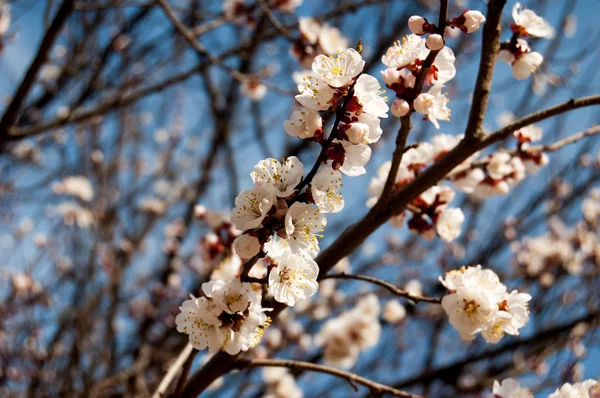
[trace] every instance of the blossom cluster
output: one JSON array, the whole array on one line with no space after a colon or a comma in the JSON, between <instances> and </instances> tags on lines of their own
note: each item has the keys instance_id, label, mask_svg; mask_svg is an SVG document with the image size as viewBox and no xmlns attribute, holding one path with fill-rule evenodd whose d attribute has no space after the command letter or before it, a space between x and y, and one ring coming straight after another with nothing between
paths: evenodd
<instances>
[{"instance_id":1,"label":"blossom cluster","mask_svg":"<svg viewBox=\"0 0 600 398\"><path fill-rule=\"evenodd\" d=\"M440 282L448 289L449 293L443 297L441 304L447 315L452 326L457 329L463 340L472 340L477 333L481 333L485 340L489 343L498 343L504 334L519 335L519 329L525 326L529 319L528 303L531 299L531 295L524 293L519 293L516 289L509 293L506 286L500 282L499 278L492 270L484 269L479 265L475 267L464 267L459 270L454 270L446 273L445 278L439 278Z\"/></svg>"},{"instance_id":2,"label":"blossom cluster","mask_svg":"<svg viewBox=\"0 0 600 398\"><path fill-rule=\"evenodd\" d=\"M542 166L548 165L549 159L547 155L529 146L531 142L540 140L542 136L542 129L534 125L530 125L513 133L518 142L517 149L513 151L500 151L480 158L478 152L451 171L447 177L457 189L481 199L490 196L507 194L511 188L517 185L529 174L536 174ZM438 145L448 151L458 144L460 137L444 136L439 136Z\"/></svg>"},{"instance_id":3,"label":"blossom cluster","mask_svg":"<svg viewBox=\"0 0 600 398\"><path fill-rule=\"evenodd\" d=\"M205 296L197 298L193 296L182 304L180 311L176 318L177 330L182 333L188 334L190 343L198 350L208 349L210 353L222 350L232 355L239 353L257 345L260 341L265 328L270 324L270 320L265 313L268 309L262 308L261 302L262 298L260 289L256 289L249 283L245 283L236 278L226 282L219 280L209 282L202 284L202 290Z\"/></svg>"},{"instance_id":4,"label":"blossom cluster","mask_svg":"<svg viewBox=\"0 0 600 398\"><path fill-rule=\"evenodd\" d=\"M460 234L464 215L461 209L449 207L448 203L452 201L455 195L454 190L447 186L434 185L410 203L406 211L411 215L408 224L410 230L428 239L433 239L436 234L445 241L450 242L457 238ZM415 179L423 169L446 153L449 145L455 145L460 138L443 134L439 134L432 139L432 143L424 142L406 151L401 160L393 188L395 192ZM381 194L389 174L391 160L380 166L376 177L372 178L367 191L371 196L367 202L368 207L374 206ZM391 221L393 226L400 227L404 222L406 216L404 212L394 216Z\"/></svg>"},{"instance_id":5,"label":"blossom cluster","mask_svg":"<svg viewBox=\"0 0 600 398\"><path fill-rule=\"evenodd\" d=\"M573 275L580 275L585 272L593 274L600 264L600 189L594 189L583 201L581 207L583 218L574 227L570 228L563 224L558 218L554 217L549 220L550 232L541 236L526 237L519 241L515 241L511 246L514 256L514 265L518 273L533 278L537 278L543 286L551 286L558 277L565 273ZM591 264L590 268L585 268L586 264Z\"/></svg>"},{"instance_id":6,"label":"blossom cluster","mask_svg":"<svg viewBox=\"0 0 600 398\"><path fill-rule=\"evenodd\" d=\"M338 29L327 24L321 24L314 19L309 17L303 17L299 18L299 25L300 37L294 42L290 52L303 66L310 67L313 59L318 55L323 55L331 56L348 48L349 44L348 39L344 37Z\"/></svg>"},{"instance_id":7,"label":"blossom cluster","mask_svg":"<svg viewBox=\"0 0 600 398\"><path fill-rule=\"evenodd\" d=\"M566 383L549 395L548 398L596 398L600 397L600 386L597 380L592 379L588 379L574 384ZM518 381L512 378L502 380L502 382L494 381L493 388L493 393L495 398L533 398L534 396L530 389L522 387Z\"/></svg>"},{"instance_id":8,"label":"blossom cluster","mask_svg":"<svg viewBox=\"0 0 600 398\"><path fill-rule=\"evenodd\" d=\"M518 2L513 6L512 15L514 22L511 26L513 34L510 42L502 43L498 58L511 65L513 76L518 80L522 80L526 79L540 66L543 61L543 56L538 52L532 51L528 43L524 38L545 38L550 39L554 37L554 30L550 24L532 10L528 9L522 9L522 5Z\"/></svg>"},{"instance_id":9,"label":"blossom cluster","mask_svg":"<svg viewBox=\"0 0 600 398\"><path fill-rule=\"evenodd\" d=\"M346 369L352 367L357 360L360 352L368 349L376 345L379 339L381 331L381 325L379 321L380 306L377 298L373 293L360 298L355 307L327 321L321 328L315 337L316 346L324 346L324 359L327 364L337 367Z\"/></svg>"}]
</instances>

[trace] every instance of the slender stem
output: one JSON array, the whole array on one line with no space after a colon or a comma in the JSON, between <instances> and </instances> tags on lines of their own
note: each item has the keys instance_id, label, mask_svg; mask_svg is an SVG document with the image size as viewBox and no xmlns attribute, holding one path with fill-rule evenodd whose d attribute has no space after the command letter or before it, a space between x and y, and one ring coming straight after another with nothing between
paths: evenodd
<instances>
[{"instance_id":1,"label":"slender stem","mask_svg":"<svg viewBox=\"0 0 600 398\"><path fill-rule=\"evenodd\" d=\"M188 343L185 347L181 352L175 361L170 367L166 374L161 381L157 389L151 398L160 398L164 397L169 387L175 378L181 368L192 354L195 355L195 352L192 345Z\"/></svg>"},{"instance_id":2,"label":"slender stem","mask_svg":"<svg viewBox=\"0 0 600 398\"><path fill-rule=\"evenodd\" d=\"M242 272L240 276L240 280L243 282L250 282L255 280L250 280L253 279L257 279L255 278L250 278L248 275L253 266L255 265L257 261L265 256L265 255L266 254L261 251L260 252L251 258L249 259L244 263Z\"/></svg>"},{"instance_id":3,"label":"slender stem","mask_svg":"<svg viewBox=\"0 0 600 398\"><path fill-rule=\"evenodd\" d=\"M74 0L64 0L57 12L52 22L48 28L32 62L24 77L0 120L0 146L4 145L7 140L9 134L8 130L18 119L19 112L23 103L34 84L37 74L45 62L51 49L63 26L73 9Z\"/></svg>"},{"instance_id":4,"label":"slender stem","mask_svg":"<svg viewBox=\"0 0 600 398\"><path fill-rule=\"evenodd\" d=\"M356 374L340 370L330 367L306 362L290 360L264 359L256 359L252 360L238 360L235 365L236 368L241 369L260 367L283 367L296 370L305 370L323 373L344 379L350 383L357 390L356 384L362 385L368 388L373 394L390 394L397 397L420 398L421 396L413 394L393 388L389 386L372 381Z\"/></svg>"},{"instance_id":5,"label":"slender stem","mask_svg":"<svg viewBox=\"0 0 600 398\"><path fill-rule=\"evenodd\" d=\"M337 130L347 106L354 95L354 85L358 79L358 75L354 82L350 87L347 92L341 107L339 107L336 113L336 118L330 133L326 141L322 144L322 148L312 168L306 176L295 188L297 192L299 192L310 183L317 172L320 166L326 159L326 152L334 139L337 138Z\"/></svg>"},{"instance_id":6,"label":"slender stem","mask_svg":"<svg viewBox=\"0 0 600 398\"><path fill-rule=\"evenodd\" d=\"M327 275L322 279L338 279L357 280L364 281L375 284L384 288L396 295L402 297L409 299L415 302L425 302L437 304L441 304L441 299L412 294L407 291L400 289L392 284L380 279L368 276L362 275L340 273L338 274L331 274Z\"/></svg>"}]
</instances>

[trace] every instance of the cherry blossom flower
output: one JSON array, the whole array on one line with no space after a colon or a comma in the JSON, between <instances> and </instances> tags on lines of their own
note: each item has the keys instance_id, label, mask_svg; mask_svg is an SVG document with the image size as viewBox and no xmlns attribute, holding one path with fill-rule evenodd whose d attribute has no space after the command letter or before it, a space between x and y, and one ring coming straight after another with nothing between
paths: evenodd
<instances>
[{"instance_id":1,"label":"cherry blossom flower","mask_svg":"<svg viewBox=\"0 0 600 398\"><path fill-rule=\"evenodd\" d=\"M290 374L287 368L268 367L263 369L262 373L263 379L266 383L266 393L265 398L303 398L303 393L296 383L294 377Z\"/></svg>"},{"instance_id":2,"label":"cherry blossom flower","mask_svg":"<svg viewBox=\"0 0 600 398\"><path fill-rule=\"evenodd\" d=\"M317 208L310 204L296 202L290 206L285 217L285 231L287 235L285 240L293 253L314 258L319 252L318 240L317 239L318 233L322 232L326 224L326 218Z\"/></svg>"},{"instance_id":3,"label":"cherry blossom flower","mask_svg":"<svg viewBox=\"0 0 600 398\"><path fill-rule=\"evenodd\" d=\"M401 42L397 41L393 46L389 48L384 56L382 56L382 63L389 67L398 69L406 67L411 64L414 63L425 48L425 40L417 35L413 34L403 38Z\"/></svg>"},{"instance_id":4,"label":"cherry blossom flower","mask_svg":"<svg viewBox=\"0 0 600 398\"><path fill-rule=\"evenodd\" d=\"M453 293L442 298L442 306L449 318L450 323L460 334L462 340L472 340L475 334L485 329L498 311L496 306L485 293L478 289L464 287L460 287Z\"/></svg>"},{"instance_id":5,"label":"cherry blossom flower","mask_svg":"<svg viewBox=\"0 0 600 398\"><path fill-rule=\"evenodd\" d=\"M512 134L518 139L520 143L527 142L533 142L541 140L543 133L543 129L535 125L530 125L517 130Z\"/></svg>"},{"instance_id":6,"label":"cherry blossom flower","mask_svg":"<svg viewBox=\"0 0 600 398\"><path fill-rule=\"evenodd\" d=\"M295 188L302 178L304 171L303 165L297 157L291 156L282 163L273 158L266 159L261 161L255 166L251 176L256 188L261 188L282 198L288 197L295 192Z\"/></svg>"},{"instance_id":7,"label":"cherry blossom flower","mask_svg":"<svg viewBox=\"0 0 600 398\"><path fill-rule=\"evenodd\" d=\"M2 38L8 30L10 26L11 22L11 18L10 5L6 3L2 0L1 2L0 0L0 41Z\"/></svg>"},{"instance_id":8,"label":"cherry blossom flower","mask_svg":"<svg viewBox=\"0 0 600 398\"><path fill-rule=\"evenodd\" d=\"M241 283L239 279L233 279L227 283L221 280L204 283L201 287L207 297L196 298L192 296L191 300L186 300L180 308L181 313L177 315L175 321L178 331L189 335L190 344L200 351L207 348L211 354L221 349L232 355L245 351L259 344L263 332L270 322L264 313L267 309L261 308L261 297L260 292L255 292L250 283Z\"/></svg>"},{"instance_id":9,"label":"cherry blossom flower","mask_svg":"<svg viewBox=\"0 0 600 398\"><path fill-rule=\"evenodd\" d=\"M256 189L242 191L236 198L235 203L236 207L232 211L231 219L237 229L244 230L258 228L268 213L277 201L275 195L263 189Z\"/></svg>"},{"instance_id":10,"label":"cherry blossom flower","mask_svg":"<svg viewBox=\"0 0 600 398\"><path fill-rule=\"evenodd\" d=\"M311 44L316 44L317 42L321 26L317 21L312 18L308 17L302 17L298 19L299 25L299 30L302 36Z\"/></svg>"},{"instance_id":11,"label":"cherry blossom flower","mask_svg":"<svg viewBox=\"0 0 600 398\"><path fill-rule=\"evenodd\" d=\"M495 152L489 159L486 169L490 177L497 180L501 179L513 172L513 168L510 164L511 159L512 159L511 155L505 152Z\"/></svg>"},{"instance_id":12,"label":"cherry blossom flower","mask_svg":"<svg viewBox=\"0 0 600 398\"><path fill-rule=\"evenodd\" d=\"M426 116L426 118L432 122L437 129L439 129L438 119L448 121L450 118L450 111L447 107L448 99L443 93L441 95L442 85L434 85L429 91L428 93L422 93L418 95L413 104L415 111Z\"/></svg>"},{"instance_id":13,"label":"cherry blossom flower","mask_svg":"<svg viewBox=\"0 0 600 398\"><path fill-rule=\"evenodd\" d=\"M295 96L295 99L303 106L314 111L322 111L330 108L332 104L335 92L329 85L318 77L313 75L303 77L302 83L297 86L300 94Z\"/></svg>"},{"instance_id":14,"label":"cherry blossom flower","mask_svg":"<svg viewBox=\"0 0 600 398\"><path fill-rule=\"evenodd\" d=\"M407 101L406 101L402 99L395 99L392 104L390 110L393 115L397 117L402 117L406 115L410 110L410 106Z\"/></svg>"},{"instance_id":15,"label":"cherry blossom flower","mask_svg":"<svg viewBox=\"0 0 600 398\"><path fill-rule=\"evenodd\" d=\"M385 305L383 310L382 317L385 321L392 324L396 324L401 322L406 318L407 312L404 306L397 300L389 300Z\"/></svg>"},{"instance_id":16,"label":"cherry blossom flower","mask_svg":"<svg viewBox=\"0 0 600 398\"><path fill-rule=\"evenodd\" d=\"M584 398L591 397L590 390L598 385L598 381L592 379L588 379L584 381L572 384L570 383L566 383L562 386L554 391L556 392L549 395L548 398Z\"/></svg>"},{"instance_id":17,"label":"cherry blossom flower","mask_svg":"<svg viewBox=\"0 0 600 398\"><path fill-rule=\"evenodd\" d=\"M316 346L324 346L324 361L329 365L346 369L352 367L358 358L360 353L376 345L381 333L381 326L378 319L380 311L379 301L374 294L369 294L358 301L355 307L343 313L336 318L330 319L325 323L315 337Z\"/></svg>"},{"instance_id":18,"label":"cherry blossom flower","mask_svg":"<svg viewBox=\"0 0 600 398\"><path fill-rule=\"evenodd\" d=\"M63 217L63 222L67 225L76 225L80 228L85 229L89 228L95 221L95 217L93 213L89 210L84 208L75 202L63 202L55 208L56 213L57 213Z\"/></svg>"},{"instance_id":19,"label":"cherry blossom flower","mask_svg":"<svg viewBox=\"0 0 600 398\"><path fill-rule=\"evenodd\" d=\"M532 298L529 294L523 293L513 290L499 305L499 310L493 323L487 329L482 331L482 336L490 343L497 343L503 337L505 333L512 335L519 335L519 329L526 325L529 319L528 303Z\"/></svg>"},{"instance_id":20,"label":"cherry blossom flower","mask_svg":"<svg viewBox=\"0 0 600 398\"><path fill-rule=\"evenodd\" d=\"M547 23L544 19L536 14L533 10L527 9L522 9L521 3L517 2L513 7L512 16L515 22L510 28L521 36L529 36L537 38L545 38L549 39L553 38L555 33L553 27Z\"/></svg>"},{"instance_id":21,"label":"cherry blossom flower","mask_svg":"<svg viewBox=\"0 0 600 398\"><path fill-rule=\"evenodd\" d=\"M526 41L522 39L518 39L514 50L502 49L499 54L499 59L503 60L511 65L513 76L518 80L522 80L526 79L540 66L543 61L543 57L540 53L532 51Z\"/></svg>"},{"instance_id":22,"label":"cherry blossom flower","mask_svg":"<svg viewBox=\"0 0 600 398\"><path fill-rule=\"evenodd\" d=\"M342 196L339 192L343 184L341 182L342 180L340 171L335 170L328 166L323 166L316 174L311 184L311 189L314 202L321 212L326 213L336 213L342 210L344 206L344 200Z\"/></svg>"},{"instance_id":23,"label":"cherry blossom flower","mask_svg":"<svg viewBox=\"0 0 600 398\"><path fill-rule=\"evenodd\" d=\"M313 73L330 86L338 88L344 87L351 83L355 77L361 73L364 67L365 63L360 54L356 50L349 48L335 56L320 55L315 58L312 64Z\"/></svg>"},{"instance_id":24,"label":"cherry blossom flower","mask_svg":"<svg viewBox=\"0 0 600 398\"><path fill-rule=\"evenodd\" d=\"M252 236L247 234L242 234L235 239L233 243L234 250L237 255L242 258L250 258L256 255L260 251L261 245L258 238Z\"/></svg>"},{"instance_id":25,"label":"cherry blossom flower","mask_svg":"<svg viewBox=\"0 0 600 398\"><path fill-rule=\"evenodd\" d=\"M452 26L456 27L460 29L466 33L471 33L479 29L480 25L485 22L486 18L484 17L482 13L476 10L466 10L458 17L454 18L451 22Z\"/></svg>"},{"instance_id":26,"label":"cherry blossom flower","mask_svg":"<svg viewBox=\"0 0 600 398\"><path fill-rule=\"evenodd\" d=\"M319 32L318 41L322 51L327 55L333 55L344 50L349 47L349 42L347 38L343 36L339 29L328 25L324 24L321 28Z\"/></svg>"},{"instance_id":27,"label":"cherry blossom flower","mask_svg":"<svg viewBox=\"0 0 600 398\"><path fill-rule=\"evenodd\" d=\"M387 118L387 113L389 109L388 105L386 103L388 97L381 97L382 92L381 87L377 79L372 76L363 73L357 80L354 89L354 94L360 107L360 111L379 118Z\"/></svg>"},{"instance_id":28,"label":"cherry blossom flower","mask_svg":"<svg viewBox=\"0 0 600 398\"><path fill-rule=\"evenodd\" d=\"M366 169L364 167L370 159L372 151L368 145L363 143L355 145L346 141L342 141L342 145L344 149L344 157L343 164L338 168L341 172L349 176L358 176L366 173Z\"/></svg>"},{"instance_id":29,"label":"cherry blossom flower","mask_svg":"<svg viewBox=\"0 0 600 398\"><path fill-rule=\"evenodd\" d=\"M294 110L289 120L284 121L284 129L288 135L297 137L302 139L306 139L321 135L322 135L322 131L323 123L320 115L312 110L304 108L299 110Z\"/></svg>"},{"instance_id":30,"label":"cherry blossom flower","mask_svg":"<svg viewBox=\"0 0 600 398\"><path fill-rule=\"evenodd\" d=\"M444 84L453 79L456 75L455 60L454 52L448 47L443 47L438 53L430 70L427 76L427 82L431 85ZM427 54L421 55L420 58L425 59L430 51L426 51Z\"/></svg>"},{"instance_id":31,"label":"cherry blossom flower","mask_svg":"<svg viewBox=\"0 0 600 398\"><path fill-rule=\"evenodd\" d=\"M494 397L501 398L534 398L533 393L528 389L521 387L520 383L516 380L512 378L508 378L503 380L499 383L496 379L493 384L493 391Z\"/></svg>"},{"instance_id":32,"label":"cherry blossom flower","mask_svg":"<svg viewBox=\"0 0 600 398\"><path fill-rule=\"evenodd\" d=\"M446 242L450 242L458 238L461 232L461 227L464 220L464 214L460 208L446 208L437 213L438 217L436 221L436 231L441 238Z\"/></svg>"},{"instance_id":33,"label":"cherry blossom flower","mask_svg":"<svg viewBox=\"0 0 600 398\"><path fill-rule=\"evenodd\" d=\"M310 297L316 293L318 289L318 284L316 280L319 272L318 266L312 259L297 255L287 248L282 255L274 257L270 255L276 267L270 272L268 281L269 291L273 296L276 301L293 306L300 300Z\"/></svg>"},{"instance_id":34,"label":"cherry blossom flower","mask_svg":"<svg viewBox=\"0 0 600 398\"><path fill-rule=\"evenodd\" d=\"M242 82L240 90L243 95L250 99L254 101L259 101L263 99L267 92L267 86L255 80L249 79Z\"/></svg>"},{"instance_id":35,"label":"cherry blossom flower","mask_svg":"<svg viewBox=\"0 0 600 398\"><path fill-rule=\"evenodd\" d=\"M52 188L55 193L74 196L84 201L90 201L94 196L94 189L92 185L89 180L85 177L81 176L71 176L64 178L61 182L53 183Z\"/></svg>"}]
</instances>

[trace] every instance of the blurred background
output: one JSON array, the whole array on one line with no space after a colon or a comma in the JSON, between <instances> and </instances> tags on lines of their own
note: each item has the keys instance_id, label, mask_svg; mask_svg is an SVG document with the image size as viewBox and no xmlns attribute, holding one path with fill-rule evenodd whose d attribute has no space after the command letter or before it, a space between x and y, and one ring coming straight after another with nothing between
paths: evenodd
<instances>
[{"instance_id":1,"label":"blurred background","mask_svg":"<svg viewBox=\"0 0 600 398\"><path fill-rule=\"evenodd\" d=\"M228 67L257 79L245 86L192 49L152 0L77 0L48 51L48 56L24 99L13 130L24 136L0 141L0 396L150 396L188 340L173 327L179 305L215 273L235 271L240 264L222 233L215 238L240 190L251 188L250 170L260 159L296 155L308 166L315 161L319 145L288 136L282 126L296 106L293 73L305 69L293 50L299 40L298 18L309 16L340 31L351 47L362 39L367 72L380 79L381 55L408 31L406 20L415 13L436 21L439 1L357 0L322 1L306 0L291 13L276 1L223 2L214 0L173 0L168 3L208 51ZM407 314L392 322L383 318L379 344L360 354L351 371L374 380L432 397L487 396L494 380L513 376L542 396L564 383L600 376L599 313L600 229L600 140L593 136L549 154L551 163L507 194L480 201L462 194L453 200L466 214L463 232L456 242L428 241L402 228L382 227L338 268L378 277L416 292L439 298L445 291L436 279L447 270L478 263L497 272L508 287L531 293L531 320L519 337L507 336L496 346L479 339L462 343L439 306L400 300ZM529 80L515 81L507 64L497 63L485 128L491 132L512 120L572 98L596 94L600 88L597 15L600 11L598 0L541 0L522 2L552 23L558 34L551 40L530 40L531 47L544 55L544 63ZM322 362L322 352L313 338L325 321L354 306L363 293L375 291L383 308L393 295L362 282L329 280L306 305L285 311L251 355ZM25 77L62 2L57 0L7 0L0 17L5 20L10 5L10 23L0 35L0 101L4 109ZM345 210L329 217L320 247L324 248L366 212L367 186L380 165L391 157L398 119L391 117L382 121L383 138L375 144L367 175L344 179ZM456 54L457 77L447 85L452 120L441 123L441 133L463 134L478 66L481 31L451 36L446 43ZM205 394L220 397L259 397L271 392L259 369L226 375ZM598 123L600 111L592 107L564 114L539 124L544 130L543 143L551 143ZM356 393L346 381L315 373L297 373L296 382L306 397L367 396L365 389ZM427 140L439 132L414 114L409 143ZM486 10L485 1L450 1L449 16L456 16L466 9ZM512 0L505 6L502 41L510 40ZM208 358L201 351L191 367L194 371ZM509 139L499 145L514 149L517 144ZM199 215L197 204L206 207L208 215Z\"/></svg>"}]
</instances>

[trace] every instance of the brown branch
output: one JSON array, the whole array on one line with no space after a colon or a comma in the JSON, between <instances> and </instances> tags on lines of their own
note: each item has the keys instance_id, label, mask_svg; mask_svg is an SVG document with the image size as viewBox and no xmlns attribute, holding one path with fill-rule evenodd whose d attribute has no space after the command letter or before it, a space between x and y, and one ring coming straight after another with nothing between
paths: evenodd
<instances>
[{"instance_id":1,"label":"brown branch","mask_svg":"<svg viewBox=\"0 0 600 398\"><path fill-rule=\"evenodd\" d=\"M501 20L502 10L507 0L495 0L489 2L487 14L482 36L482 48L478 74L473 95L472 103L466 128L465 129L465 137L472 137L482 134L482 126L486 111L490 94L495 62L500 48Z\"/></svg>"},{"instance_id":2,"label":"brown branch","mask_svg":"<svg viewBox=\"0 0 600 398\"><path fill-rule=\"evenodd\" d=\"M46 61L49 53L65 22L73 10L73 6L74 0L64 0L57 12L44 37L29 68L26 73L21 83L17 89L10 103L7 107L0 121L0 147L4 145L9 135L9 128L14 125L18 118L19 112L23 103L34 84L37 75L40 69Z\"/></svg>"},{"instance_id":3,"label":"brown branch","mask_svg":"<svg viewBox=\"0 0 600 398\"><path fill-rule=\"evenodd\" d=\"M526 151L531 152L553 152L558 150L565 146L579 141L584 138L595 135L600 133L600 126L594 126L584 131L567 137L551 144L542 145L534 146L527 148Z\"/></svg>"},{"instance_id":4,"label":"brown branch","mask_svg":"<svg viewBox=\"0 0 600 398\"><path fill-rule=\"evenodd\" d=\"M600 105L600 94L577 99L573 99L552 107L532 113L496 131L485 137L483 141L487 147L506 138L516 131L522 128L568 111L584 107L595 105Z\"/></svg>"},{"instance_id":5,"label":"brown branch","mask_svg":"<svg viewBox=\"0 0 600 398\"><path fill-rule=\"evenodd\" d=\"M380 279L368 276L362 275L356 275L350 274L340 273L338 274L330 274L323 277L322 279L338 279L357 280L369 282L375 284L384 288L396 295L402 297L409 299L415 302L425 302L437 304L441 304L441 299L417 295L413 295L407 291L400 289L392 284Z\"/></svg>"},{"instance_id":6,"label":"brown branch","mask_svg":"<svg viewBox=\"0 0 600 398\"><path fill-rule=\"evenodd\" d=\"M294 43L295 39L291 34L289 30L281 24L274 14L269 5L265 0L258 0L258 3L274 28L283 36L290 41Z\"/></svg>"},{"instance_id":7,"label":"brown branch","mask_svg":"<svg viewBox=\"0 0 600 398\"><path fill-rule=\"evenodd\" d=\"M249 78L238 71L224 64L219 57L210 54L198 40L196 40L196 35L182 23L180 19L175 14L173 10L169 6L165 0L155 0L176 29L186 40L198 54L208 59L210 63L218 67L227 73L236 80L243 82Z\"/></svg>"},{"instance_id":8,"label":"brown branch","mask_svg":"<svg viewBox=\"0 0 600 398\"><path fill-rule=\"evenodd\" d=\"M330 367L306 362L290 360L264 359L257 359L253 360L237 360L234 366L238 369L243 369L259 367L283 367L296 370L305 370L323 373L344 379L354 387L357 391L356 383L362 385L368 388L374 394L390 394L398 397L419 398L421 396L402 391L383 384L378 383L362 377L356 374L340 370Z\"/></svg>"},{"instance_id":9,"label":"brown branch","mask_svg":"<svg viewBox=\"0 0 600 398\"><path fill-rule=\"evenodd\" d=\"M165 396L170 386L181 368L189 364L187 368L188 370L197 352L189 342L181 352L173 364L169 368L152 397L155 398L160 398ZM182 383L181 379L186 380L187 375L182 372L177 387Z\"/></svg>"}]
</instances>

